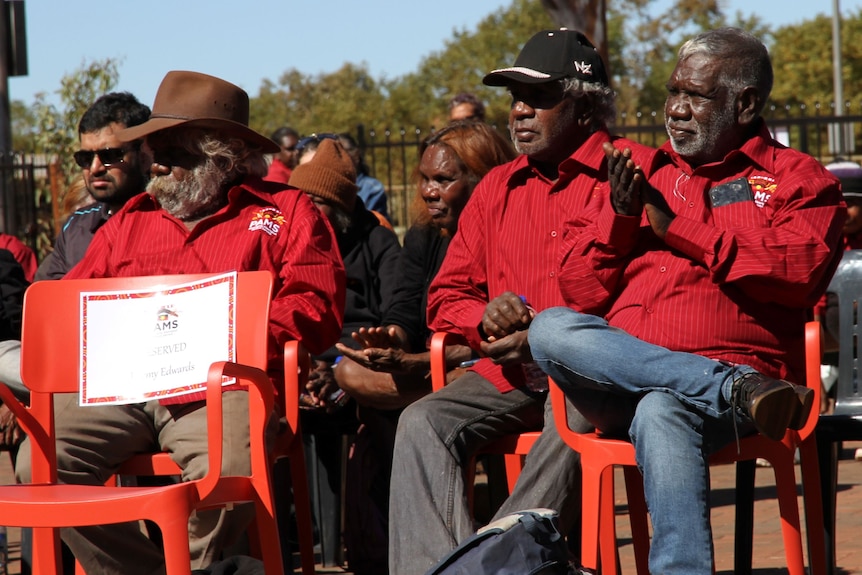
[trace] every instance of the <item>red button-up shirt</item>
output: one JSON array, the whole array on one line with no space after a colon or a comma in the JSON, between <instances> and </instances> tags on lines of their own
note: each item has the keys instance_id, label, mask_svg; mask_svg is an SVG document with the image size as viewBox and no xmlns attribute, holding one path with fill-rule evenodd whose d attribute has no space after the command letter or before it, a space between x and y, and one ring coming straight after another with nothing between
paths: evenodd
<instances>
[{"instance_id":1,"label":"red button-up shirt","mask_svg":"<svg viewBox=\"0 0 862 575\"><path fill-rule=\"evenodd\" d=\"M264 180L286 184L288 183L293 170L277 158L273 158L273 159L269 166L267 175L264 178Z\"/></svg>"},{"instance_id":2,"label":"red button-up shirt","mask_svg":"<svg viewBox=\"0 0 862 575\"><path fill-rule=\"evenodd\" d=\"M478 184L459 218L458 231L453 238L441 267L429 288L428 325L434 331L448 331L463 335L473 349L478 350L481 337L478 329L488 302L507 290L523 296L536 311L564 304L557 281L566 224L583 225L585 219L599 210L591 204L605 202L609 196L606 162L602 144L611 140L607 132L601 131L594 134L559 166L559 179L554 183L533 168L526 156L520 156L511 162L490 171ZM521 364L503 368L484 358L473 369L504 392L525 385ZM618 148L631 147L639 154L653 151L620 138L613 143ZM578 309L593 311L606 303L597 297Z\"/></svg>"},{"instance_id":3,"label":"red button-up shirt","mask_svg":"<svg viewBox=\"0 0 862 575\"><path fill-rule=\"evenodd\" d=\"M148 193L140 194L132 199L97 232L83 259L64 278L77 278L199 273L221 273L233 271L270 270L275 278L270 320L271 333L270 372L279 373L282 359L279 351L287 340L300 340L311 353L322 353L339 339L344 312L345 288L344 270L333 232L327 220L301 191L247 176L241 184L228 192L228 205L197 223L192 230L162 209ZM203 399L203 394L182 395L183 402Z\"/></svg>"},{"instance_id":4,"label":"red button-up shirt","mask_svg":"<svg viewBox=\"0 0 862 575\"><path fill-rule=\"evenodd\" d=\"M768 375L804 383L804 322L825 289L839 259L841 232L846 213L837 179L809 156L773 141L764 124L758 134L720 162L692 168L666 144L650 170L650 183L661 191L675 216L663 242L652 231L646 219L618 216L608 204L598 220L603 223L600 256L607 262L628 251L632 257L620 277L605 269L600 277L618 282L618 294L606 316L609 323L643 340L675 350L689 352L732 363L749 365ZM751 189L751 198L716 207L711 206L709 191L719 185L743 178ZM578 293L564 290L564 297L576 305ZM568 270L562 269L560 285L565 286ZM583 273L583 264L571 266L578 273Z\"/></svg>"}]
</instances>

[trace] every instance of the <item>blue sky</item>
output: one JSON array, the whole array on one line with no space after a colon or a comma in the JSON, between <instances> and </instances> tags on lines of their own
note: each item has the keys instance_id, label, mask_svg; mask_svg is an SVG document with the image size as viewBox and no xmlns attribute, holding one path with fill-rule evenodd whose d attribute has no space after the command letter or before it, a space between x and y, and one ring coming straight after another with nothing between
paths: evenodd
<instances>
[{"instance_id":1,"label":"blue sky","mask_svg":"<svg viewBox=\"0 0 862 575\"><path fill-rule=\"evenodd\" d=\"M151 104L158 86L167 71L183 68L216 75L239 85L255 96L264 78L276 81L283 71L293 67L310 74L336 71L346 61L367 64L373 76L393 78L415 70L422 58L443 48L443 42L451 37L453 30L472 29L487 15L509 5L511 0L437 0L428 3L415 0L151 0L136 2L125 0L25 0L28 34L29 76L9 78L9 97L31 103L36 92L54 93L62 76L89 62L110 56L121 60L119 89L132 91L145 103ZM729 13L757 14L765 22L777 25L797 23L821 13L832 14L832 2L773 0L725 0ZM862 6L862 0L840 0L842 13L856 13ZM671 0L656 0L656 5L667 5Z\"/></svg>"}]
</instances>

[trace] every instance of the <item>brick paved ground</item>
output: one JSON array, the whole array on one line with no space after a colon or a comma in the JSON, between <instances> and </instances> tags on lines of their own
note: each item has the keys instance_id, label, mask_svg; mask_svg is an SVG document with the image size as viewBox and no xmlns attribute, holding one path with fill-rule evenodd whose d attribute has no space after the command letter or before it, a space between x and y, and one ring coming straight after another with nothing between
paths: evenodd
<instances>
[{"instance_id":1,"label":"brick paved ground","mask_svg":"<svg viewBox=\"0 0 862 575\"><path fill-rule=\"evenodd\" d=\"M839 486L837 520L837 562L839 575L862 574L862 463L852 459L854 449L862 443L845 444L844 457L839 465ZM754 543L754 575L776 575L785 573L783 544L778 521L777 504L774 500L774 483L771 471L759 468L756 478L755 528ZM734 508L732 504L734 484L734 466L727 465L711 468L714 505L712 515L716 552L716 568L720 575L732 574ZM620 549L623 573L634 573L632 549L628 542L629 532L627 517L621 512L617 518L618 535L623 543ZM10 575L20 575L20 529L9 528L10 552ZM7 454L0 454L0 482L7 483L13 478ZM624 509L625 497L622 489L623 481L619 478L617 496L618 509ZM317 573L347 573L339 568L320 568Z\"/></svg>"}]
</instances>

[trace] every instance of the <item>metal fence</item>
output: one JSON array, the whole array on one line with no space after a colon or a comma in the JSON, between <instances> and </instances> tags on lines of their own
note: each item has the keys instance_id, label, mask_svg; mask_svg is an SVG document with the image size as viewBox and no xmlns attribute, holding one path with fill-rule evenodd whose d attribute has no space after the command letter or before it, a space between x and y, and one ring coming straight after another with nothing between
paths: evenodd
<instances>
[{"instance_id":1,"label":"metal fence","mask_svg":"<svg viewBox=\"0 0 862 575\"><path fill-rule=\"evenodd\" d=\"M840 156L849 160L862 161L862 152L856 152L862 142L862 109L858 106L847 105L839 116L830 105L780 105L772 104L763 112L768 125L777 140L784 144L809 154L825 164ZM434 128L369 129L361 125L357 127L356 138L374 177L383 182L389 198L389 211L394 225L400 232L409 225L409 207L414 194L413 171L418 164L418 151L422 141L434 132ZM611 128L611 132L649 146L658 147L667 140L662 110L653 113L621 114Z\"/></svg>"},{"instance_id":2,"label":"metal fence","mask_svg":"<svg viewBox=\"0 0 862 575\"><path fill-rule=\"evenodd\" d=\"M0 227L0 231L16 236L38 253L40 246L45 242L39 239L43 234L40 222L50 221L52 214L52 206L41 199L44 191L51 189L50 175L51 170L45 159L36 156L14 153L0 153Z\"/></svg>"},{"instance_id":3,"label":"metal fence","mask_svg":"<svg viewBox=\"0 0 862 575\"><path fill-rule=\"evenodd\" d=\"M18 236L41 256L53 240L53 230L56 223L60 182L56 166L52 169L44 157L12 153L0 154L0 231ZM838 115L832 106L816 104L770 105L763 113L773 134L782 143L812 155L824 164L834 160L838 155L850 160L862 160L862 128L862 104L846 105ZM393 225L402 233L410 224L410 205L415 193L413 173L419 161L418 152L422 141L434 132L434 128L374 129L359 125L356 131L356 140L374 177L383 182L389 199L389 210ZM663 112L621 114L611 128L612 132L647 145L656 147L662 145L667 138L663 122Z\"/></svg>"}]
</instances>

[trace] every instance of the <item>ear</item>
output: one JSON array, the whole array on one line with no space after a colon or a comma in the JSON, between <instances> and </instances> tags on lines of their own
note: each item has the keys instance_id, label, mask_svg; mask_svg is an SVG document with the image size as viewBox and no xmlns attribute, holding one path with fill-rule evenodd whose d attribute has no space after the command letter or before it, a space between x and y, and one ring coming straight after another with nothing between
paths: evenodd
<instances>
[{"instance_id":1,"label":"ear","mask_svg":"<svg viewBox=\"0 0 862 575\"><path fill-rule=\"evenodd\" d=\"M748 126L758 117L762 104L759 90L754 86L747 86L742 90L737 99L737 120L740 125Z\"/></svg>"}]
</instances>

